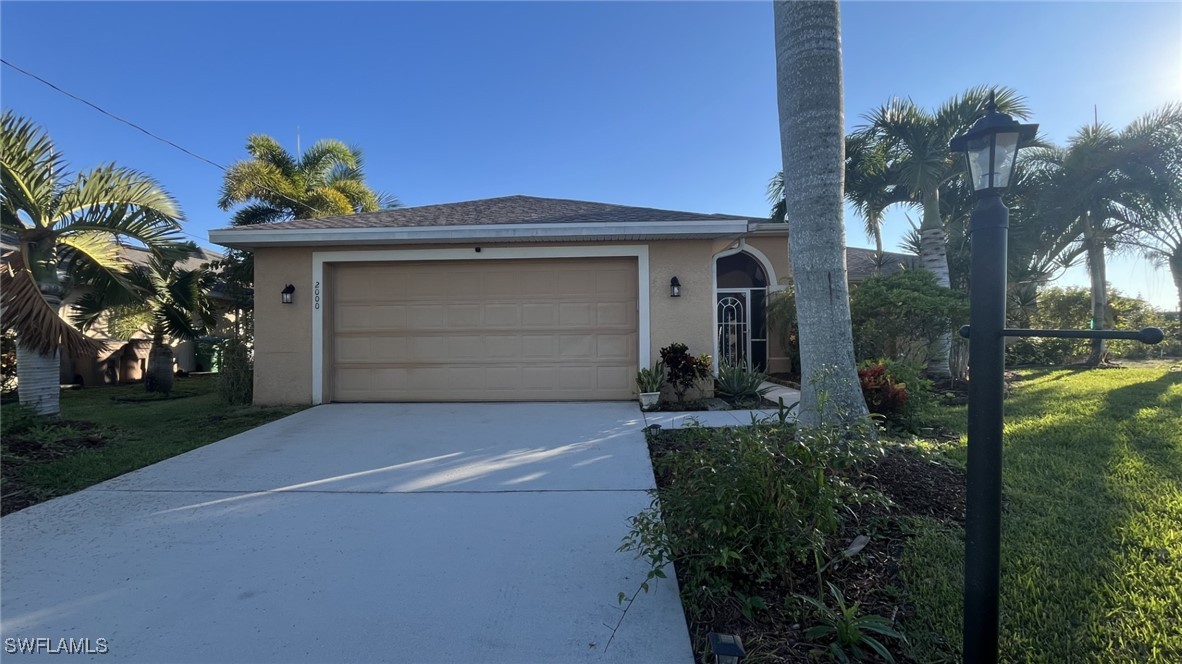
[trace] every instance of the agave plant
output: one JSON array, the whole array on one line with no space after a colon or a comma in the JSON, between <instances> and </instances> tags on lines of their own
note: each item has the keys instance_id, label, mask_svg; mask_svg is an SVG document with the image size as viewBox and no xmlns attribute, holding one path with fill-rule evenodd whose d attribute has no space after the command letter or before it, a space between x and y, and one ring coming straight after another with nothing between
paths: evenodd
<instances>
[{"instance_id":1,"label":"agave plant","mask_svg":"<svg viewBox=\"0 0 1182 664\"><path fill-rule=\"evenodd\" d=\"M735 364L725 363L720 367L716 381L716 393L725 398L735 401L757 401L772 388L762 386L766 379L766 374L748 369L744 364Z\"/></svg>"}]
</instances>

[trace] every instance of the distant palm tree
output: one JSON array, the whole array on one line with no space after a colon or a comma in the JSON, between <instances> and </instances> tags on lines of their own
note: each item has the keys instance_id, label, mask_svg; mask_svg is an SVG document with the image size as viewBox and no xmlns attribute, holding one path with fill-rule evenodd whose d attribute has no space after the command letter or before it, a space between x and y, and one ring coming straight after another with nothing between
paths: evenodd
<instances>
[{"instance_id":1,"label":"distant palm tree","mask_svg":"<svg viewBox=\"0 0 1182 664\"><path fill-rule=\"evenodd\" d=\"M157 252L174 248L179 237L181 214L175 200L147 175L108 164L69 177L66 166L48 135L30 121L6 110L0 123L0 215L3 231L19 247L5 256L0 276L0 301L4 329L16 332L20 402L44 414L57 415L60 411L59 349L63 348L76 358L97 353L98 345L58 315L62 299L71 287L85 284L105 288L125 288L127 263L118 256L119 241L124 237Z\"/></svg>"},{"instance_id":2,"label":"distant palm tree","mask_svg":"<svg viewBox=\"0 0 1182 664\"><path fill-rule=\"evenodd\" d=\"M865 116L867 124L853 135L852 140L864 143L864 149L877 157L866 162L874 169L866 176L872 178L875 173L890 175L877 181L884 187L903 187L910 203L920 206L923 212L919 232L921 265L936 275L939 286L950 287L945 220L941 212L941 187L958 176L963 169L963 161L950 152L949 143L952 138L966 130L984 113L991 94L995 95L999 111L1025 118L1027 111L1024 100L1011 89L979 86L947 101L934 111L922 109L909 99L895 98ZM950 331L929 349L928 374L946 378L951 375L948 363L951 335ZM871 213L882 203L891 204L893 188L872 196L866 187L859 187L859 195L868 199Z\"/></svg>"},{"instance_id":3,"label":"distant palm tree","mask_svg":"<svg viewBox=\"0 0 1182 664\"><path fill-rule=\"evenodd\" d=\"M300 156L293 156L274 139L265 135L253 135L248 138L246 148L252 158L236 162L226 172L218 205L224 211L245 204L234 213L232 220L233 225L249 225L299 219L352 214L400 206L397 198L390 195L375 193L364 181L362 150L334 139L319 140Z\"/></svg>"},{"instance_id":4,"label":"distant palm tree","mask_svg":"<svg viewBox=\"0 0 1182 664\"><path fill-rule=\"evenodd\" d=\"M854 360L846 267L843 216L843 114L840 13L837 2L776 2L774 8L778 97L785 203L788 210L789 238L800 345L802 394L799 417L801 426L814 427L837 416L850 420L865 419L868 415Z\"/></svg>"},{"instance_id":5,"label":"distant palm tree","mask_svg":"<svg viewBox=\"0 0 1182 664\"><path fill-rule=\"evenodd\" d=\"M204 268L182 269L177 267L177 260L186 252L177 252L167 256L152 256L147 264L132 267L128 275L129 289L110 289L86 293L75 306L73 319L84 331L105 320L111 338L130 340L146 330L152 340L145 377L146 391L170 393L173 383L173 351L166 341L170 339L193 341L214 327L217 320L208 295L218 277ZM196 245L188 245L186 253L196 252Z\"/></svg>"},{"instance_id":6,"label":"distant palm tree","mask_svg":"<svg viewBox=\"0 0 1182 664\"><path fill-rule=\"evenodd\" d=\"M1048 224L1069 228L1085 252L1090 281L1093 327L1103 330L1107 323L1106 251L1116 248L1118 238L1139 226L1143 228L1152 225L1151 219L1168 222L1171 209L1177 199L1178 142L1182 134L1182 104L1172 104L1139 118L1119 132L1102 122L1081 127L1064 148L1051 146L1032 149L1023 163L1036 170L1043 185L1033 200ZM1095 367L1105 360L1106 346L1104 339L1094 339L1086 363Z\"/></svg>"}]
</instances>

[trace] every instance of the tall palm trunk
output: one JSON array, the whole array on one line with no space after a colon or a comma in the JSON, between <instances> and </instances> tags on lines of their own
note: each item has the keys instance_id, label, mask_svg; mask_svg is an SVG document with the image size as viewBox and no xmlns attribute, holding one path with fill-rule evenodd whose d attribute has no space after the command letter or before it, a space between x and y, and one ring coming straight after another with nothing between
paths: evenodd
<instances>
[{"instance_id":1,"label":"tall palm trunk","mask_svg":"<svg viewBox=\"0 0 1182 664\"><path fill-rule=\"evenodd\" d=\"M848 421L865 418L868 413L856 371L852 339L843 224L844 145L843 100L839 7L836 2L796 2L778 1L774 3L778 99L786 207L789 211L789 239L800 343L802 390L799 425L812 428L840 417Z\"/></svg>"},{"instance_id":2,"label":"tall palm trunk","mask_svg":"<svg viewBox=\"0 0 1182 664\"><path fill-rule=\"evenodd\" d=\"M18 336L16 347L19 402L23 405L41 414L55 416L60 413L60 380L61 365L59 352L42 353L25 346ZM44 283L39 285L43 296L48 304L56 311L61 307L61 290L58 284Z\"/></svg>"},{"instance_id":3,"label":"tall palm trunk","mask_svg":"<svg viewBox=\"0 0 1182 664\"><path fill-rule=\"evenodd\" d=\"M1179 320L1182 321L1182 245L1178 245L1170 255L1168 261L1169 266L1175 285L1177 295L1179 299L1178 303L1178 307Z\"/></svg>"},{"instance_id":4,"label":"tall palm trunk","mask_svg":"<svg viewBox=\"0 0 1182 664\"><path fill-rule=\"evenodd\" d=\"M939 192L937 188L923 193L923 220L920 231L921 247L921 265L935 276L938 285L946 288L950 287L950 276L947 258L947 239L939 209ZM946 330L928 347L926 372L934 378L947 379L952 377L950 366L950 355L952 340L951 330Z\"/></svg>"},{"instance_id":5,"label":"tall palm trunk","mask_svg":"<svg viewBox=\"0 0 1182 664\"><path fill-rule=\"evenodd\" d=\"M1103 236L1093 227L1091 213L1087 212L1084 219L1085 242L1090 282L1092 317L1092 328L1098 330L1105 329L1107 305L1106 270ZM1106 341L1102 339L1092 339L1090 352L1086 362L1086 366L1097 366L1104 361L1106 353Z\"/></svg>"},{"instance_id":6,"label":"tall palm trunk","mask_svg":"<svg viewBox=\"0 0 1182 664\"><path fill-rule=\"evenodd\" d=\"M170 393L174 383L174 376L173 372L174 356L172 348L165 343L163 331L158 327L153 330L153 342L150 349L144 381L146 392L159 392L166 395Z\"/></svg>"}]
</instances>

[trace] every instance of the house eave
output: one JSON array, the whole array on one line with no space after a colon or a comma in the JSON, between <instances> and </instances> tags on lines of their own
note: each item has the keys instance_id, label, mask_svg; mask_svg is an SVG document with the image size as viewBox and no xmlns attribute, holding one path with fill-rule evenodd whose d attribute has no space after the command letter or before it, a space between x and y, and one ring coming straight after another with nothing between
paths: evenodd
<instances>
[{"instance_id":1,"label":"house eave","mask_svg":"<svg viewBox=\"0 0 1182 664\"><path fill-rule=\"evenodd\" d=\"M714 221L675 221L590 224L517 224L401 227L312 229L294 229L236 228L211 230L208 235L211 242L231 248L248 249L263 247L300 246L399 244L436 244L486 242L618 241L623 240L704 239L741 235L748 231L748 221L740 218Z\"/></svg>"}]
</instances>

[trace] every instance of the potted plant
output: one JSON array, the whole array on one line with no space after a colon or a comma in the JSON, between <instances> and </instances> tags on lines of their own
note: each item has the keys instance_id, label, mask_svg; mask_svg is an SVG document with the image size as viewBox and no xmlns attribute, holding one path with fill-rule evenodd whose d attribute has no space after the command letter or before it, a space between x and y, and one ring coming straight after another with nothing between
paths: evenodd
<instances>
[{"instance_id":1,"label":"potted plant","mask_svg":"<svg viewBox=\"0 0 1182 664\"><path fill-rule=\"evenodd\" d=\"M665 371L663 363L659 363L652 369L644 368L640 369L637 375L637 384L640 395L640 406L645 409L655 407L659 401L661 389L665 381L664 377Z\"/></svg>"}]
</instances>

